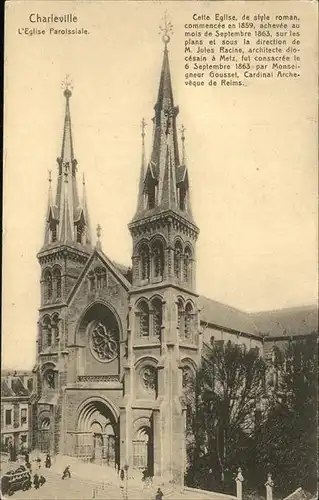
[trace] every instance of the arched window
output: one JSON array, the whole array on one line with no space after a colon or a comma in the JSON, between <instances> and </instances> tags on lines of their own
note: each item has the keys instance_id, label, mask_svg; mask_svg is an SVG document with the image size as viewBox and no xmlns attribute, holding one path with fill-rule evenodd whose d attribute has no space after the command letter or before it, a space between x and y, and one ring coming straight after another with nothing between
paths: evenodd
<instances>
[{"instance_id":1,"label":"arched window","mask_svg":"<svg viewBox=\"0 0 319 500\"><path fill-rule=\"evenodd\" d=\"M82 242L84 230L84 225L82 223L78 223L76 226L76 241L81 244Z\"/></svg>"},{"instance_id":2,"label":"arched window","mask_svg":"<svg viewBox=\"0 0 319 500\"><path fill-rule=\"evenodd\" d=\"M140 254L141 264L141 279L143 280L147 280L149 279L150 265L150 256L149 247L145 244L141 246Z\"/></svg>"},{"instance_id":3,"label":"arched window","mask_svg":"<svg viewBox=\"0 0 319 500\"><path fill-rule=\"evenodd\" d=\"M152 335L158 337L159 339L161 335L162 317L162 302L159 298L155 298L152 302Z\"/></svg>"},{"instance_id":4,"label":"arched window","mask_svg":"<svg viewBox=\"0 0 319 500\"><path fill-rule=\"evenodd\" d=\"M174 249L174 276L178 279L182 278L181 277L181 265L182 247L180 241L176 242Z\"/></svg>"},{"instance_id":5,"label":"arched window","mask_svg":"<svg viewBox=\"0 0 319 500\"><path fill-rule=\"evenodd\" d=\"M47 316L43 319L42 334L42 342L44 347L50 347L52 344L52 333L51 320L49 316Z\"/></svg>"},{"instance_id":6,"label":"arched window","mask_svg":"<svg viewBox=\"0 0 319 500\"><path fill-rule=\"evenodd\" d=\"M144 337L149 335L149 309L148 304L144 301L143 301L139 303L137 314L138 323L137 321L137 329L139 336Z\"/></svg>"},{"instance_id":7,"label":"arched window","mask_svg":"<svg viewBox=\"0 0 319 500\"><path fill-rule=\"evenodd\" d=\"M185 339L190 340L192 340L193 328L193 308L191 303L187 303L185 309Z\"/></svg>"},{"instance_id":8,"label":"arched window","mask_svg":"<svg viewBox=\"0 0 319 500\"><path fill-rule=\"evenodd\" d=\"M191 283L192 279L192 264L191 260L192 256L191 251L189 247L187 247L185 248L184 257L184 265L183 269L184 275L184 282L189 283Z\"/></svg>"},{"instance_id":9,"label":"arched window","mask_svg":"<svg viewBox=\"0 0 319 500\"><path fill-rule=\"evenodd\" d=\"M54 271L53 276L54 283L55 285L56 297L59 298L61 297L62 291L62 284L61 273L60 269L56 268Z\"/></svg>"},{"instance_id":10,"label":"arched window","mask_svg":"<svg viewBox=\"0 0 319 500\"><path fill-rule=\"evenodd\" d=\"M55 389L56 384L55 383L55 373L52 368L45 371L44 378L45 386L50 389Z\"/></svg>"},{"instance_id":11,"label":"arched window","mask_svg":"<svg viewBox=\"0 0 319 500\"><path fill-rule=\"evenodd\" d=\"M58 314L54 314L52 320L52 325L51 329L52 333L52 342L53 344L57 344L59 339L59 318Z\"/></svg>"},{"instance_id":12,"label":"arched window","mask_svg":"<svg viewBox=\"0 0 319 500\"><path fill-rule=\"evenodd\" d=\"M89 283L89 287L90 291L94 291L95 289L95 275L93 271L90 271L88 275Z\"/></svg>"},{"instance_id":13,"label":"arched window","mask_svg":"<svg viewBox=\"0 0 319 500\"><path fill-rule=\"evenodd\" d=\"M57 221L53 220L52 220L50 225L51 237L51 243L53 243L57 241Z\"/></svg>"},{"instance_id":14,"label":"arched window","mask_svg":"<svg viewBox=\"0 0 319 500\"><path fill-rule=\"evenodd\" d=\"M182 336L184 335L184 307L183 303L181 299L179 299L177 303L177 328L179 331L179 335Z\"/></svg>"},{"instance_id":15,"label":"arched window","mask_svg":"<svg viewBox=\"0 0 319 500\"><path fill-rule=\"evenodd\" d=\"M48 270L47 270L44 275L44 280L45 298L49 301L52 297L53 292L52 275L50 271Z\"/></svg>"},{"instance_id":16,"label":"arched window","mask_svg":"<svg viewBox=\"0 0 319 500\"><path fill-rule=\"evenodd\" d=\"M101 289L105 287L106 283L106 271L105 269L101 267L97 267L95 270L96 278L96 287L97 289Z\"/></svg>"},{"instance_id":17,"label":"arched window","mask_svg":"<svg viewBox=\"0 0 319 500\"><path fill-rule=\"evenodd\" d=\"M155 208L155 183L154 181L150 176L147 185L147 196L148 208L151 209Z\"/></svg>"},{"instance_id":18,"label":"arched window","mask_svg":"<svg viewBox=\"0 0 319 500\"><path fill-rule=\"evenodd\" d=\"M184 183L182 183L179 188L179 206L180 210L184 211L185 210L186 202L186 188Z\"/></svg>"},{"instance_id":19,"label":"arched window","mask_svg":"<svg viewBox=\"0 0 319 500\"><path fill-rule=\"evenodd\" d=\"M156 279L157 278L163 277L164 269L164 250L163 245L161 241L156 241L153 246L152 248L153 260L153 275Z\"/></svg>"},{"instance_id":20,"label":"arched window","mask_svg":"<svg viewBox=\"0 0 319 500\"><path fill-rule=\"evenodd\" d=\"M103 268L101 270L101 284L102 288L106 287L106 270L107 269Z\"/></svg>"}]
</instances>

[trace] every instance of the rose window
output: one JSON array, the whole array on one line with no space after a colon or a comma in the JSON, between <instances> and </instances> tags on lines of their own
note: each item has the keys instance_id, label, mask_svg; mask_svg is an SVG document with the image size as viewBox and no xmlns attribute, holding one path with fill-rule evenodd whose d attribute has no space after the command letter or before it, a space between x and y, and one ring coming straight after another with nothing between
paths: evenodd
<instances>
[{"instance_id":1,"label":"rose window","mask_svg":"<svg viewBox=\"0 0 319 500\"><path fill-rule=\"evenodd\" d=\"M114 329L106 327L103 323L98 322L91 332L90 344L91 350L93 354L98 360L103 362L107 362L111 361L116 358L118 354L118 350L117 331Z\"/></svg>"}]
</instances>

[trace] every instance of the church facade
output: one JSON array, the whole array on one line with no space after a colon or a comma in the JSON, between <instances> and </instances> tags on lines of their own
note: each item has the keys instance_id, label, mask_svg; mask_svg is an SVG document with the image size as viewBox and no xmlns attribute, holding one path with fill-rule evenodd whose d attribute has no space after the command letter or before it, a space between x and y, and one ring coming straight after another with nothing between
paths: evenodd
<instances>
[{"instance_id":1,"label":"church facade","mask_svg":"<svg viewBox=\"0 0 319 500\"><path fill-rule=\"evenodd\" d=\"M57 189L54 198L50 184L44 243L37 256L41 270L41 305L39 311L36 371L38 399L33 417L35 446L45 452L61 453L132 469L146 467L150 474L178 482L183 480L185 465L185 433L186 409L183 404L183 393L188 377L196 374L204 343L232 341L263 352L265 341L253 316L198 295L196 291L196 243L199 231L192 214L188 173L184 151L184 137L178 138L177 127L178 108L174 102L167 46L169 39L164 39L164 50L155 110L152 153L147 163L144 151L144 131L142 127L143 151L136 212L128 226L132 239L132 268L127 268L112 261L103 253L99 239L93 246L84 181L81 197L78 190L77 163L73 147L70 108L71 92L67 85L64 92L65 112L61 153L58 159Z\"/></svg>"}]
</instances>

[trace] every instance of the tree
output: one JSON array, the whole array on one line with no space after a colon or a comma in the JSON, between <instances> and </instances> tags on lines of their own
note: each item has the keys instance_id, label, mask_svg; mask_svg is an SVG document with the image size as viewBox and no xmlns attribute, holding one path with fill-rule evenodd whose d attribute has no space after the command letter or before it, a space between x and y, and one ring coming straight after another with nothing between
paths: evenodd
<instances>
[{"instance_id":1,"label":"tree","mask_svg":"<svg viewBox=\"0 0 319 500\"><path fill-rule=\"evenodd\" d=\"M255 427L256 405L264 395L265 365L263 360L255 349L248 350L241 346L229 342L222 346L215 344L206 347L202 363L197 375L197 385L196 389L197 399L194 410L194 425L195 445L192 450L193 474L192 481L195 485L194 469L198 469L198 463L203 460L210 464L210 470L218 468L221 481L225 482L231 470L237 465L241 465L247 457L247 452L250 446L250 439Z\"/></svg>"},{"instance_id":2,"label":"tree","mask_svg":"<svg viewBox=\"0 0 319 500\"><path fill-rule=\"evenodd\" d=\"M274 471L274 479L277 490L282 494L288 494L300 486L311 492L316 492L316 462L317 440L317 335L314 334L305 339L291 342L285 351L281 363L281 382L272 405L256 439L256 451L257 463L268 468L270 472Z\"/></svg>"}]
</instances>

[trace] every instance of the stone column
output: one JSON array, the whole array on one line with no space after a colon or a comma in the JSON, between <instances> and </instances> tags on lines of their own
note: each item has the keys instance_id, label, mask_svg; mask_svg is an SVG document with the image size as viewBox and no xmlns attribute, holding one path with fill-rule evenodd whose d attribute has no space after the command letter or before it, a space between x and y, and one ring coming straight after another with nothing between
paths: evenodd
<instances>
[{"instance_id":1,"label":"stone column","mask_svg":"<svg viewBox=\"0 0 319 500\"><path fill-rule=\"evenodd\" d=\"M158 409L153 410L153 451L154 457L153 455L154 461L154 476L157 477L161 476L161 430L160 413Z\"/></svg>"},{"instance_id":2,"label":"stone column","mask_svg":"<svg viewBox=\"0 0 319 500\"><path fill-rule=\"evenodd\" d=\"M235 479L236 483L236 495L238 500L242 500L242 484L244 480L244 477L243 477L241 468L239 466L238 470L237 475Z\"/></svg>"},{"instance_id":3,"label":"stone column","mask_svg":"<svg viewBox=\"0 0 319 500\"><path fill-rule=\"evenodd\" d=\"M273 489L274 483L272 479L272 475L269 473L268 472L267 479L267 480L265 484L266 490L266 500L272 500L273 498Z\"/></svg>"}]
</instances>

